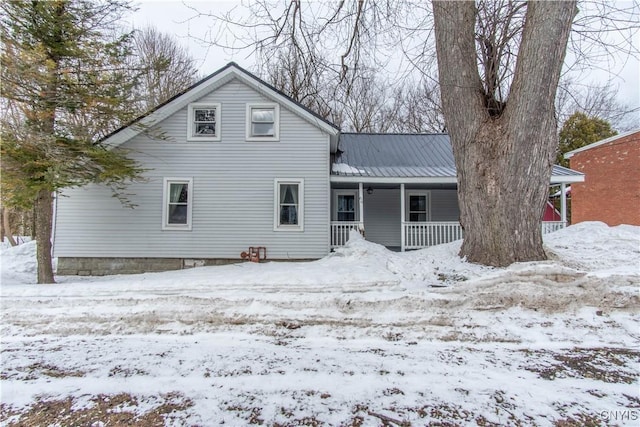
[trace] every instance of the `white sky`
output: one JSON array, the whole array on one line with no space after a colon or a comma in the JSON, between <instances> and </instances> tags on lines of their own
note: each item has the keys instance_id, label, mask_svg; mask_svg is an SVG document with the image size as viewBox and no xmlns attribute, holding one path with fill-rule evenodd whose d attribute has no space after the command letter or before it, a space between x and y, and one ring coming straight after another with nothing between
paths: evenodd
<instances>
[{"instance_id":1,"label":"white sky","mask_svg":"<svg viewBox=\"0 0 640 427\"><path fill-rule=\"evenodd\" d=\"M131 21L134 26L139 28L148 25L153 25L162 31L174 35L181 44L189 49L192 56L196 59L200 72L204 76L214 72L230 61L234 61L243 67L251 70L255 62L249 51L234 52L216 47L203 45L197 38L207 39L209 32L216 31L211 22L204 17L191 19L197 14L186 5L189 5L203 13L210 12L219 15L236 7L240 8L241 0L198 0L194 1L158 0L139 0L139 10L131 16ZM586 84L593 82L602 83L611 80L619 89L619 100L624 103L638 110L637 116L640 116L640 61L631 59L623 65L619 65L608 73L602 70L595 70L587 75L579 75L580 80ZM636 36L636 46L640 46L640 35ZM640 124L640 117L636 117L636 122Z\"/></svg>"}]
</instances>

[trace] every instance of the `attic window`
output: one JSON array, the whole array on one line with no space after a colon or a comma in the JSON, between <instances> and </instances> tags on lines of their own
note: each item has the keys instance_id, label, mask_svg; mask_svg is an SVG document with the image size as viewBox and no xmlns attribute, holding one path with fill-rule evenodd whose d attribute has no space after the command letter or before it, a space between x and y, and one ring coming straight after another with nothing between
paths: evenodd
<instances>
[{"instance_id":1,"label":"attic window","mask_svg":"<svg viewBox=\"0 0 640 427\"><path fill-rule=\"evenodd\" d=\"M190 104L188 111L188 129L187 140L192 141L220 141L220 104Z\"/></svg>"},{"instance_id":2,"label":"attic window","mask_svg":"<svg viewBox=\"0 0 640 427\"><path fill-rule=\"evenodd\" d=\"M279 108L278 104L247 104L247 126L246 139L250 141L277 141L279 137Z\"/></svg>"}]
</instances>

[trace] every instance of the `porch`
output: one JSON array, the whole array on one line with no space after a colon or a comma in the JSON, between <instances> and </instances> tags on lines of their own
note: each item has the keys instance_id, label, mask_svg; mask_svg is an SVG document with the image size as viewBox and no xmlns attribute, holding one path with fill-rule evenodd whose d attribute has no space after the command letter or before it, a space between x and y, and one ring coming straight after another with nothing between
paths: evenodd
<instances>
[{"instance_id":1,"label":"porch","mask_svg":"<svg viewBox=\"0 0 640 427\"><path fill-rule=\"evenodd\" d=\"M405 243L400 246L401 251L407 250L420 249L432 246L451 242L462 239L464 236L463 230L459 223L455 221L435 222L411 222L403 221L401 225L401 234ZM366 236L366 230L363 222L357 221L331 221L331 248L333 249L344 245L348 241L349 235L351 230L359 231ZM566 222L560 221L543 221L541 225L543 234L547 234L561 229L566 226Z\"/></svg>"},{"instance_id":2,"label":"porch","mask_svg":"<svg viewBox=\"0 0 640 427\"><path fill-rule=\"evenodd\" d=\"M352 134L344 133L340 135L339 148L332 163L330 179L331 185L331 204L330 247L334 248L344 245L347 241L351 230L359 230L369 241L401 250L417 249L458 240L464 237L464 232L459 222L460 215L457 194L457 174L453 153L448 135L444 134ZM560 166L554 165L550 179L550 186L560 186L560 212L554 210L549 222L542 222L541 227L544 234L563 228L567 225L567 209L566 196L568 184L584 181L584 174Z\"/></svg>"},{"instance_id":3,"label":"porch","mask_svg":"<svg viewBox=\"0 0 640 427\"><path fill-rule=\"evenodd\" d=\"M367 240L389 247L397 248L401 251L418 249L459 240L464 237L464 232L458 220L459 212L455 185L444 183L439 184L371 183L360 182L347 184L334 182L332 187L330 237L331 250L344 245L348 241L351 230L355 230L363 234ZM541 225L543 235L566 227L566 198L561 198L560 221L543 221ZM566 193L565 183L561 183L561 193Z\"/></svg>"}]
</instances>

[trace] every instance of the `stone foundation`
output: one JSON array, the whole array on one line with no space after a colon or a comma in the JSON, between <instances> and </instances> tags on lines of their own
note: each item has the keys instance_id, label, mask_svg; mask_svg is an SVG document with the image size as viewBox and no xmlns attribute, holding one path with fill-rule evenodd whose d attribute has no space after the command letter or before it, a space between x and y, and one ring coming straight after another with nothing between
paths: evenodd
<instances>
[{"instance_id":1,"label":"stone foundation","mask_svg":"<svg viewBox=\"0 0 640 427\"><path fill-rule=\"evenodd\" d=\"M114 258L92 257L58 257L57 275L62 275L99 276L117 274L135 274L149 272L157 272L173 270L177 270L201 266L218 265L223 265L244 262L239 259L206 259L162 258Z\"/></svg>"}]
</instances>

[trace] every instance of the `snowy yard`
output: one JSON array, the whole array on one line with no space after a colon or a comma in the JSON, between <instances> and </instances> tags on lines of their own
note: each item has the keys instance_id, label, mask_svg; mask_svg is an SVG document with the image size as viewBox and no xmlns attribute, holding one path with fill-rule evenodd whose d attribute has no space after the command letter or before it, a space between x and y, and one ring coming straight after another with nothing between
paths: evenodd
<instances>
[{"instance_id":1,"label":"snowy yard","mask_svg":"<svg viewBox=\"0 0 640 427\"><path fill-rule=\"evenodd\" d=\"M638 425L640 421L640 227L582 223L546 236L545 243L554 260L494 269L466 263L457 257L459 242L414 252L394 253L359 238L322 260L306 263L252 263L138 275L102 277L59 277L56 285L34 285L34 243L2 249L1 374L1 425L63 425L104 426L117 425L240 426L253 424L274 426L491 425Z\"/></svg>"}]
</instances>

